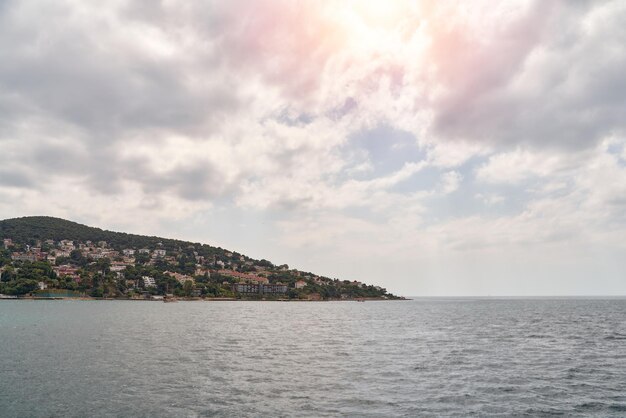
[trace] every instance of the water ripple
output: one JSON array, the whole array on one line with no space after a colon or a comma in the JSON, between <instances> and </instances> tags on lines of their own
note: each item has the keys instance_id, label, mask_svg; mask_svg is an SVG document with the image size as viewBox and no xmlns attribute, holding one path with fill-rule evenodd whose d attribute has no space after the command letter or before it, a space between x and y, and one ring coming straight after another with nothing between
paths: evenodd
<instances>
[{"instance_id":1,"label":"water ripple","mask_svg":"<svg viewBox=\"0 0 626 418\"><path fill-rule=\"evenodd\" d=\"M0 406L1 415L43 417L120 416L147 417L170 416L196 417L215 416L371 416L626 416L626 300L545 299L527 300L426 299L407 302L327 303L197 302L171 304L120 302L37 302L3 301L0 305Z\"/></svg>"}]
</instances>

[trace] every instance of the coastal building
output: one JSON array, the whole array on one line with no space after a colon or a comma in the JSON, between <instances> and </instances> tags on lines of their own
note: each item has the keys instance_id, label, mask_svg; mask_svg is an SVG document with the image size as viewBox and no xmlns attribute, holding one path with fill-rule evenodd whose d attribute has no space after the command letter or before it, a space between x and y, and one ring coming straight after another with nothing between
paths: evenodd
<instances>
[{"instance_id":1,"label":"coastal building","mask_svg":"<svg viewBox=\"0 0 626 418\"><path fill-rule=\"evenodd\" d=\"M307 284L307 282L303 280L299 280L297 281L296 281L294 286L296 289L300 289L306 286Z\"/></svg>"},{"instance_id":2,"label":"coastal building","mask_svg":"<svg viewBox=\"0 0 626 418\"><path fill-rule=\"evenodd\" d=\"M261 293L272 294L282 294L286 293L288 289L286 285L281 283L277 283L275 284L261 284Z\"/></svg>"},{"instance_id":3,"label":"coastal building","mask_svg":"<svg viewBox=\"0 0 626 418\"><path fill-rule=\"evenodd\" d=\"M150 250L146 248L142 248L137 251L141 254L149 254L150 252Z\"/></svg>"},{"instance_id":4,"label":"coastal building","mask_svg":"<svg viewBox=\"0 0 626 418\"><path fill-rule=\"evenodd\" d=\"M145 287L156 287L156 283L154 278L147 276L143 276L142 278L144 286Z\"/></svg>"},{"instance_id":5,"label":"coastal building","mask_svg":"<svg viewBox=\"0 0 626 418\"><path fill-rule=\"evenodd\" d=\"M123 263L117 262L113 262L110 267L110 271L113 272L121 272L125 270L126 269L126 265Z\"/></svg>"},{"instance_id":6,"label":"coastal building","mask_svg":"<svg viewBox=\"0 0 626 418\"><path fill-rule=\"evenodd\" d=\"M197 266L195 271L195 275L198 276L203 276L206 274L210 279L210 270L201 266Z\"/></svg>"},{"instance_id":7,"label":"coastal building","mask_svg":"<svg viewBox=\"0 0 626 418\"><path fill-rule=\"evenodd\" d=\"M60 242L60 247L65 251L70 252L75 249L75 247L73 241L69 240L63 240L61 241Z\"/></svg>"},{"instance_id":8,"label":"coastal building","mask_svg":"<svg viewBox=\"0 0 626 418\"><path fill-rule=\"evenodd\" d=\"M135 253L135 249L124 249L123 252L124 256L133 256Z\"/></svg>"},{"instance_id":9,"label":"coastal building","mask_svg":"<svg viewBox=\"0 0 626 418\"><path fill-rule=\"evenodd\" d=\"M158 257L165 257L166 253L166 250L162 249L158 249L154 250L154 255Z\"/></svg>"},{"instance_id":10,"label":"coastal building","mask_svg":"<svg viewBox=\"0 0 626 418\"><path fill-rule=\"evenodd\" d=\"M36 261L36 257L37 258L35 254L27 253L13 253L10 258L14 261L25 261L32 262Z\"/></svg>"},{"instance_id":11,"label":"coastal building","mask_svg":"<svg viewBox=\"0 0 626 418\"><path fill-rule=\"evenodd\" d=\"M59 278L68 277L72 279L76 282L79 283L81 279L78 273L78 268L70 265L63 265L59 266L53 266L53 270Z\"/></svg>"},{"instance_id":12,"label":"coastal building","mask_svg":"<svg viewBox=\"0 0 626 418\"><path fill-rule=\"evenodd\" d=\"M174 278L182 284L183 284L188 281L190 281L194 284L194 279L191 277L180 273L167 271L163 273L166 274Z\"/></svg>"},{"instance_id":13,"label":"coastal building","mask_svg":"<svg viewBox=\"0 0 626 418\"><path fill-rule=\"evenodd\" d=\"M245 294L283 294L287 292L287 285L283 284L274 284L252 283L236 283L231 286L231 289L235 292Z\"/></svg>"},{"instance_id":14,"label":"coastal building","mask_svg":"<svg viewBox=\"0 0 626 418\"><path fill-rule=\"evenodd\" d=\"M259 288L260 284L244 283L236 283L238 284L233 284L231 287L234 292L248 294L256 294L260 293Z\"/></svg>"},{"instance_id":15,"label":"coastal building","mask_svg":"<svg viewBox=\"0 0 626 418\"><path fill-rule=\"evenodd\" d=\"M226 270L222 269L222 270L217 271L222 275L231 277L250 282L263 283L269 283L269 279L265 277L257 275L244 273L239 272L231 270Z\"/></svg>"},{"instance_id":16,"label":"coastal building","mask_svg":"<svg viewBox=\"0 0 626 418\"><path fill-rule=\"evenodd\" d=\"M12 247L13 243L11 239L7 238L5 239L3 239L3 244L5 249L8 249L11 245Z\"/></svg>"},{"instance_id":17,"label":"coastal building","mask_svg":"<svg viewBox=\"0 0 626 418\"><path fill-rule=\"evenodd\" d=\"M63 265L59 266L56 266L52 268L55 273L60 277L68 275L69 276L75 275L76 274L78 270L76 267L69 265Z\"/></svg>"}]
</instances>

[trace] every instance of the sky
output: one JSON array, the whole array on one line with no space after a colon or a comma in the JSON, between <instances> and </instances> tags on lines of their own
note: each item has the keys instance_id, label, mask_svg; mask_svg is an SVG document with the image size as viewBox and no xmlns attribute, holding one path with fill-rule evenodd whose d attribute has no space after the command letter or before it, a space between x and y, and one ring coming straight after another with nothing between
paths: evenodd
<instances>
[{"instance_id":1,"label":"sky","mask_svg":"<svg viewBox=\"0 0 626 418\"><path fill-rule=\"evenodd\" d=\"M380 285L397 294L425 296L498 295L626 295L626 1L391 1L387 0L241 1L113 0L105 2L0 0L0 219L32 215L56 216L106 229L184 239L218 246L318 274Z\"/></svg>"}]
</instances>

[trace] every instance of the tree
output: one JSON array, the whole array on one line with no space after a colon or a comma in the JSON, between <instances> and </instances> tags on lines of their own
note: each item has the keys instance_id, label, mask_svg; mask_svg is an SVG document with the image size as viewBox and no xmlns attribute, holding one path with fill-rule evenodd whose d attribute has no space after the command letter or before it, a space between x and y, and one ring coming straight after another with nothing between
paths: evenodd
<instances>
[{"instance_id":1,"label":"tree","mask_svg":"<svg viewBox=\"0 0 626 418\"><path fill-rule=\"evenodd\" d=\"M150 258L149 254L144 253L140 253L135 256L135 263L138 265L145 265L150 259Z\"/></svg>"},{"instance_id":2,"label":"tree","mask_svg":"<svg viewBox=\"0 0 626 418\"><path fill-rule=\"evenodd\" d=\"M275 266L271 262L265 259L263 259L261 260L256 262L255 264L259 266L268 268L272 268Z\"/></svg>"},{"instance_id":3,"label":"tree","mask_svg":"<svg viewBox=\"0 0 626 418\"><path fill-rule=\"evenodd\" d=\"M4 282L8 282L14 279L15 277L15 272L13 267L11 266L7 266L0 274L0 281Z\"/></svg>"},{"instance_id":4,"label":"tree","mask_svg":"<svg viewBox=\"0 0 626 418\"><path fill-rule=\"evenodd\" d=\"M80 250L72 250L70 254L70 261L71 263L76 265L82 267L86 266L88 263L88 259L84 256Z\"/></svg>"},{"instance_id":5,"label":"tree","mask_svg":"<svg viewBox=\"0 0 626 418\"><path fill-rule=\"evenodd\" d=\"M38 289L38 282L34 280L15 280L9 283L2 284L2 292L11 295L23 295L31 292Z\"/></svg>"},{"instance_id":6,"label":"tree","mask_svg":"<svg viewBox=\"0 0 626 418\"><path fill-rule=\"evenodd\" d=\"M192 295L193 287L193 282L190 280L188 280L184 282L183 287L183 291L185 296L190 296Z\"/></svg>"},{"instance_id":7,"label":"tree","mask_svg":"<svg viewBox=\"0 0 626 418\"><path fill-rule=\"evenodd\" d=\"M104 291L102 287L95 287L97 288L93 288L90 293L90 296L95 297L103 297Z\"/></svg>"},{"instance_id":8,"label":"tree","mask_svg":"<svg viewBox=\"0 0 626 418\"><path fill-rule=\"evenodd\" d=\"M100 258L102 259L97 260L95 265L98 272L100 272L104 275L105 275L110 272L110 268L111 262L109 258Z\"/></svg>"}]
</instances>

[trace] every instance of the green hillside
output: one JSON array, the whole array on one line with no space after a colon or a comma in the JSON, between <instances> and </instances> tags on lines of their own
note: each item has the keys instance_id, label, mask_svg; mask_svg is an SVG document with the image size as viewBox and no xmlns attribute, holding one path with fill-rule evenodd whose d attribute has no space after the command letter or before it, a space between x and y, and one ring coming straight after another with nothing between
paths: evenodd
<instances>
[{"instance_id":1,"label":"green hillside","mask_svg":"<svg viewBox=\"0 0 626 418\"><path fill-rule=\"evenodd\" d=\"M0 221L0 237L9 238L17 242L34 245L37 240L44 240L51 239L57 241L64 239L78 241L105 241L115 249L128 248L140 248L144 247L151 248L160 243L167 249L173 250L182 246L195 245L190 242L163 238L152 236L146 236L110 231L84 225L59 218L43 216L31 216L4 220ZM204 244L203 247L216 249ZM194 244L200 246L202 244Z\"/></svg>"},{"instance_id":2,"label":"green hillside","mask_svg":"<svg viewBox=\"0 0 626 418\"><path fill-rule=\"evenodd\" d=\"M333 279L289 268L287 265L276 265L266 259L256 260L236 252L209 245L178 240L108 231L53 217L37 216L0 220L0 238L7 241L0 250L0 293L15 294L31 293L36 287L77 291L96 297L132 297L141 292L148 292L161 295L172 292L179 295L209 297L254 297L233 285L248 282L287 286L288 290L282 289L281 295L294 299L390 298L396 298L383 288L354 281ZM143 283L144 276L151 278L155 281Z\"/></svg>"}]
</instances>

